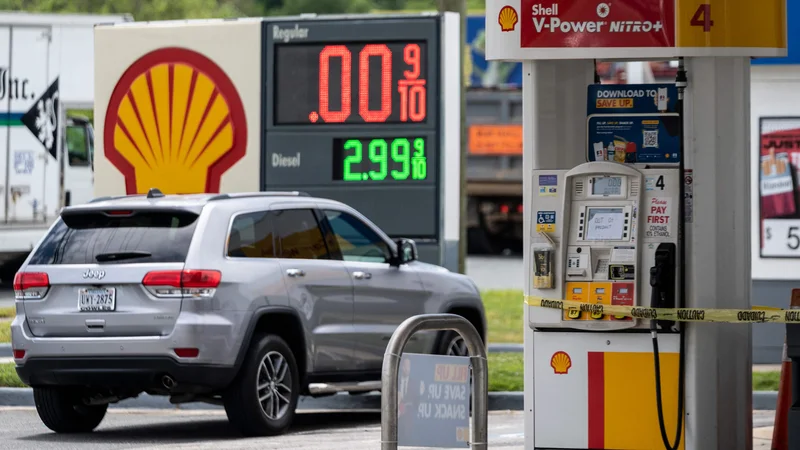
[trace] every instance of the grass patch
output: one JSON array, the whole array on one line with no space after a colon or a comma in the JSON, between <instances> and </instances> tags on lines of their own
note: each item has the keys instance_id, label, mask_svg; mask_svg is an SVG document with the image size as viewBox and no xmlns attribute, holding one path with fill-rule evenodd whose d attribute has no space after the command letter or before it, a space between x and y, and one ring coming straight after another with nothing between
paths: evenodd
<instances>
[{"instance_id":1,"label":"grass patch","mask_svg":"<svg viewBox=\"0 0 800 450\"><path fill-rule=\"evenodd\" d=\"M0 387L14 387L16 388L27 387L18 377L13 363L8 363L4 364L0 364Z\"/></svg>"},{"instance_id":2,"label":"grass patch","mask_svg":"<svg viewBox=\"0 0 800 450\"><path fill-rule=\"evenodd\" d=\"M754 391L776 391L779 389L780 377L780 371L772 371L770 372L753 372L753 381L752 383Z\"/></svg>"},{"instance_id":3,"label":"grass patch","mask_svg":"<svg viewBox=\"0 0 800 450\"><path fill-rule=\"evenodd\" d=\"M523 290L487 290L481 292L487 319L487 335L489 343L523 343L524 315Z\"/></svg>"},{"instance_id":4,"label":"grass patch","mask_svg":"<svg viewBox=\"0 0 800 450\"><path fill-rule=\"evenodd\" d=\"M11 343L10 321L0 322L0 343Z\"/></svg>"},{"instance_id":5,"label":"grass patch","mask_svg":"<svg viewBox=\"0 0 800 450\"><path fill-rule=\"evenodd\" d=\"M490 392L524 391L524 365L522 353L489 353L488 358L489 378L488 383Z\"/></svg>"},{"instance_id":6,"label":"grass patch","mask_svg":"<svg viewBox=\"0 0 800 450\"><path fill-rule=\"evenodd\" d=\"M11 318L15 317L16 313L16 311L15 307L7 307L3 308L0 308L0 318Z\"/></svg>"}]
</instances>

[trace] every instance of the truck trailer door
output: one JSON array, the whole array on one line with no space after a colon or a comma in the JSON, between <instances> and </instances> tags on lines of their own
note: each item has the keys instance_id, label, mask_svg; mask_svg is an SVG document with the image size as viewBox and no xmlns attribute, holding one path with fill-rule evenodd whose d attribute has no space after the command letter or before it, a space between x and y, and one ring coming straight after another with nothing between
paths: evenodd
<instances>
[{"instance_id":1,"label":"truck trailer door","mask_svg":"<svg viewBox=\"0 0 800 450\"><path fill-rule=\"evenodd\" d=\"M4 148L4 170L0 174L4 181L2 213L5 222L18 224L47 222L54 217L60 205L61 173L58 156L60 147L59 130L58 74L56 69L49 64L51 29L47 27L22 26L0 27L0 106L1 116L0 148Z\"/></svg>"}]
</instances>

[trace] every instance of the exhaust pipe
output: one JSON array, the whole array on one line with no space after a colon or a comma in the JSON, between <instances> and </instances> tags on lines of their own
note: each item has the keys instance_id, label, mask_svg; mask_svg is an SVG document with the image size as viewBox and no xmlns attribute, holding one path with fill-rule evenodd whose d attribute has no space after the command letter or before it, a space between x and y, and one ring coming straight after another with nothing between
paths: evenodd
<instances>
[{"instance_id":1,"label":"exhaust pipe","mask_svg":"<svg viewBox=\"0 0 800 450\"><path fill-rule=\"evenodd\" d=\"M165 388L170 390L174 388L176 384L175 380L170 376L165 374L162 378L162 384Z\"/></svg>"}]
</instances>

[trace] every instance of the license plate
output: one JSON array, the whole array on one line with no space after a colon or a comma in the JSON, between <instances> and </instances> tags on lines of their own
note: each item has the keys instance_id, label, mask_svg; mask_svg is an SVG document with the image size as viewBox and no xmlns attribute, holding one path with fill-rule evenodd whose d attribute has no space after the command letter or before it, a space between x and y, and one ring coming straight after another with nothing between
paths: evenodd
<instances>
[{"instance_id":1,"label":"license plate","mask_svg":"<svg viewBox=\"0 0 800 450\"><path fill-rule=\"evenodd\" d=\"M115 288L88 288L79 290L79 310L82 312L96 312L115 311L116 303L116 293Z\"/></svg>"}]
</instances>

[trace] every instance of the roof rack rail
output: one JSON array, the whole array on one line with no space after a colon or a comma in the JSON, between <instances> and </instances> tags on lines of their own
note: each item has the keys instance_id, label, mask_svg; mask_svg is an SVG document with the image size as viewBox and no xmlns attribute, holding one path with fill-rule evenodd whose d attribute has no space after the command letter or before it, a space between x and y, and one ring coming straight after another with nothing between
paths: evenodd
<instances>
[{"instance_id":1,"label":"roof rack rail","mask_svg":"<svg viewBox=\"0 0 800 450\"><path fill-rule=\"evenodd\" d=\"M208 201L222 200L227 199L252 198L261 197L291 196L311 197L308 193L300 191L261 191L263 192L240 193L231 193L219 194L209 198Z\"/></svg>"}]
</instances>

